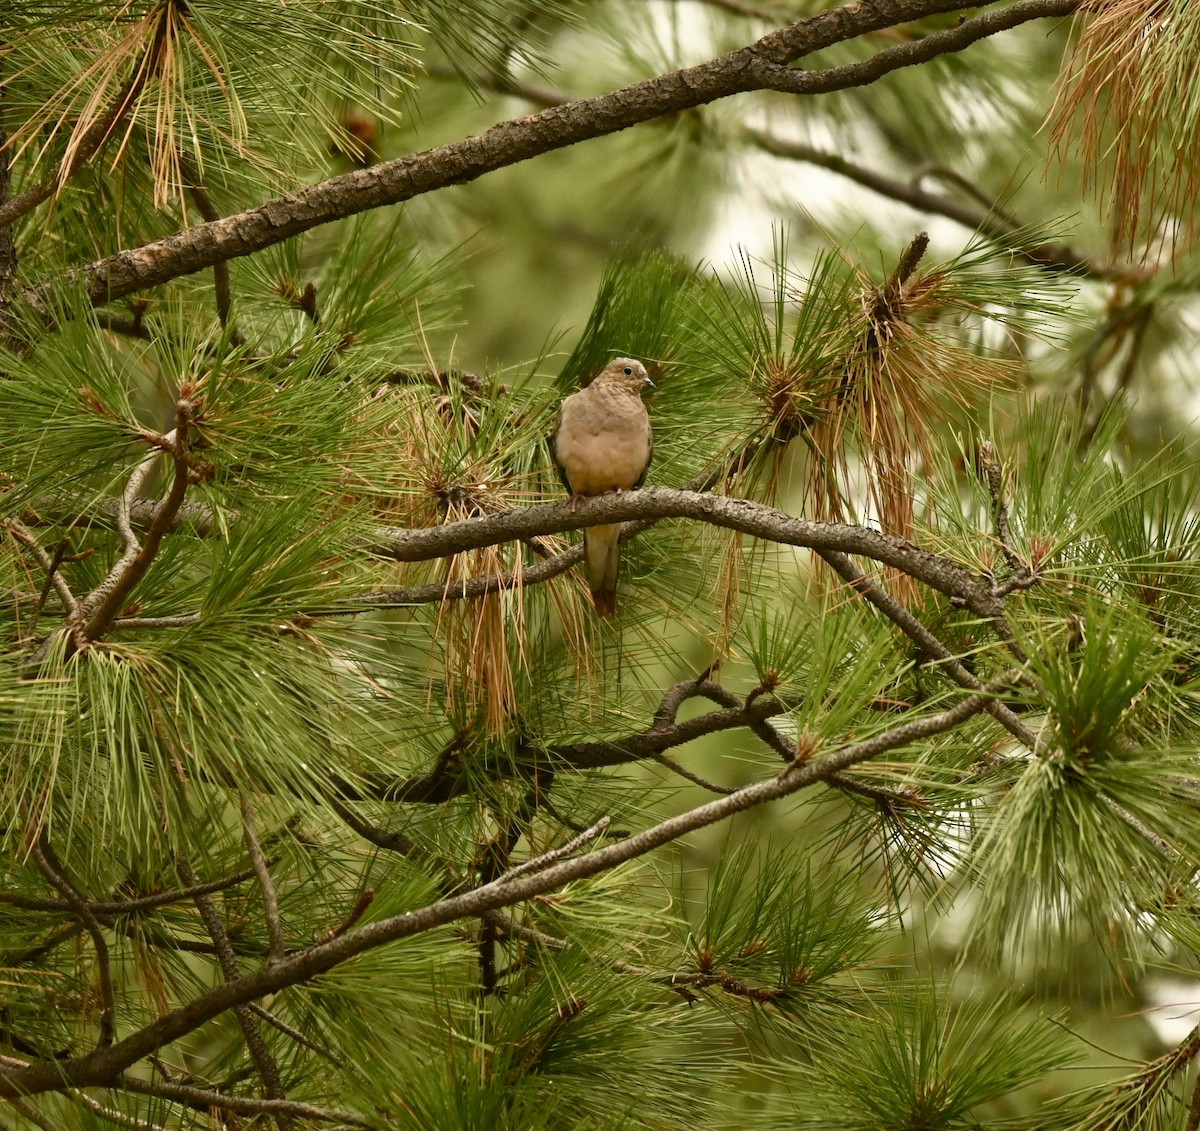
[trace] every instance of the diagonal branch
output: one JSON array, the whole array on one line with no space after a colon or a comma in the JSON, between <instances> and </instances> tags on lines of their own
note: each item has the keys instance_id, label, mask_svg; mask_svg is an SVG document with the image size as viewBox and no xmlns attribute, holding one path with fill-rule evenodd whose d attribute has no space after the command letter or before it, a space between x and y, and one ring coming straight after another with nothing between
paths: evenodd
<instances>
[{"instance_id":1,"label":"diagonal branch","mask_svg":"<svg viewBox=\"0 0 1200 1131\"><path fill-rule=\"evenodd\" d=\"M1080 254L1060 242L1046 243L1031 247L1020 225L999 213L994 205L982 210L952 196L926 191L915 181L903 182L852 162L841 156L794 140L782 138L763 130L747 126L743 136L755 147L773 156L805 163L829 170L877 193L921 211L946 217L1008 249L1031 264L1055 271L1070 271L1105 280L1130 281L1142 277L1139 273Z\"/></svg>"},{"instance_id":2,"label":"diagonal branch","mask_svg":"<svg viewBox=\"0 0 1200 1131\"><path fill-rule=\"evenodd\" d=\"M1081 0L1018 0L1017 3L960 21L952 28L911 39L882 51L865 61L822 70L811 71L779 65L762 75L764 89L803 95L826 93L870 84L892 71L929 62L940 55L957 52L983 39L1036 19L1068 16L1080 8Z\"/></svg>"},{"instance_id":3,"label":"diagonal branch","mask_svg":"<svg viewBox=\"0 0 1200 1131\"><path fill-rule=\"evenodd\" d=\"M121 901L87 900L87 907L98 917L125 916L192 899L198 894L211 894L237 885L254 876L256 871L251 868L222 879L199 885L195 888L179 889ZM65 912L71 908L63 900L43 899L23 896L15 893L0 893L0 904L6 904L27 910L51 912Z\"/></svg>"},{"instance_id":4,"label":"diagonal branch","mask_svg":"<svg viewBox=\"0 0 1200 1131\"><path fill-rule=\"evenodd\" d=\"M86 640L82 634L82 616L80 604L59 569L60 562L56 562L46 551L37 538L21 523L14 519L6 519L5 524L14 538L29 549L46 575L46 582L53 585L66 612L68 625L77 648Z\"/></svg>"},{"instance_id":5,"label":"diagonal branch","mask_svg":"<svg viewBox=\"0 0 1200 1131\"><path fill-rule=\"evenodd\" d=\"M102 1002L97 1049L112 1047L115 1033L115 996L109 951L101 926L84 897L71 882L43 830L31 847L31 854L36 864L51 885L57 889L82 922L92 939L96 954Z\"/></svg>"},{"instance_id":6,"label":"diagonal branch","mask_svg":"<svg viewBox=\"0 0 1200 1131\"><path fill-rule=\"evenodd\" d=\"M98 640L112 625L133 590L149 570L167 533L171 530L182 505L192 476L192 468L188 452L190 426L201 409L202 401L191 388L183 388L177 401L175 417L176 427L163 438L173 463L173 476L166 495L155 507L143 541L139 541L131 521L131 507L162 452L154 451L132 474L122 495L116 515L116 524L122 539L122 557L96 588L81 604L81 613L87 620L82 632L88 642Z\"/></svg>"},{"instance_id":7,"label":"diagonal branch","mask_svg":"<svg viewBox=\"0 0 1200 1131\"><path fill-rule=\"evenodd\" d=\"M894 623L963 688L977 691L983 685L943 643L906 608L894 599L864 573L844 554L826 551L819 554L847 583ZM1036 734L1009 708L998 699L993 699L985 709L1030 750L1036 752L1040 745Z\"/></svg>"},{"instance_id":8,"label":"diagonal branch","mask_svg":"<svg viewBox=\"0 0 1200 1131\"><path fill-rule=\"evenodd\" d=\"M35 1095L48 1090L105 1083L153 1051L189 1033L228 1010L243 1008L250 1002L315 977L368 950L466 918L476 918L616 867L699 829L718 823L740 812L788 796L883 753L953 729L980 712L1009 682L1007 677L943 711L916 719L818 758L791 762L781 773L666 820L632 836L513 880L498 880L420 908L379 920L220 984L107 1049L52 1064L39 1063L0 1072L0 1099Z\"/></svg>"},{"instance_id":9,"label":"diagonal branch","mask_svg":"<svg viewBox=\"0 0 1200 1131\"><path fill-rule=\"evenodd\" d=\"M31 211L54 194L84 166L103 147L126 114L136 101L151 71L148 53L118 92L111 105L84 133L57 171L40 184L30 188L0 203L0 227L8 225Z\"/></svg>"},{"instance_id":10,"label":"diagonal branch","mask_svg":"<svg viewBox=\"0 0 1200 1131\"><path fill-rule=\"evenodd\" d=\"M885 50L864 63L820 71L791 70L788 65L807 55L864 34L965 6L961 0L856 0L852 3L807 17L724 56L592 98L582 99L497 124L479 135L335 177L240 213L101 260L65 276L59 281L82 284L92 303L97 305L240 256L251 254L324 224L478 178L487 173L562 148L747 91L771 89L810 94L867 84L892 70L919 63L1030 20L1073 13L1080 0L1022 0L1001 10L965 20L953 29ZM25 291L34 308L46 309L42 287Z\"/></svg>"},{"instance_id":11,"label":"diagonal branch","mask_svg":"<svg viewBox=\"0 0 1200 1131\"><path fill-rule=\"evenodd\" d=\"M232 1007L242 1030L253 1062L271 1100L287 1100L277 1063L265 1041L254 1016L245 1002ZM225 928L210 897L204 894L196 894L194 901L215 948L221 970L227 984L238 979L240 972L235 952ZM182 881L194 890L198 885L198 880L186 857L180 856L175 863ZM286 1131L291 1125L289 1116L280 1113L278 1117L280 1131Z\"/></svg>"},{"instance_id":12,"label":"diagonal branch","mask_svg":"<svg viewBox=\"0 0 1200 1131\"><path fill-rule=\"evenodd\" d=\"M269 938L268 962L278 961L285 954L285 949L277 893L269 871L268 863L255 834L255 825L252 811L244 795L241 802L244 838L258 884L262 893Z\"/></svg>"}]
</instances>

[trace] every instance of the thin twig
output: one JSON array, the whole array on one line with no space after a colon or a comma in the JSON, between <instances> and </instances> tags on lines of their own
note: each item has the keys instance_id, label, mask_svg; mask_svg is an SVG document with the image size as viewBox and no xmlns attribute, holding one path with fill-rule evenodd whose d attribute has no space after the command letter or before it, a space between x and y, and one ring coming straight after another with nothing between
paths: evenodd
<instances>
[{"instance_id":1,"label":"thin twig","mask_svg":"<svg viewBox=\"0 0 1200 1131\"><path fill-rule=\"evenodd\" d=\"M1032 572L1029 566L1020 557L1013 546L1006 504L1003 493L1003 476L1002 469L995 456L993 445L987 440L979 445L978 458L990 496L995 534L1007 561L1014 574L1028 574Z\"/></svg>"},{"instance_id":2,"label":"thin twig","mask_svg":"<svg viewBox=\"0 0 1200 1131\"><path fill-rule=\"evenodd\" d=\"M339 799L330 796L329 804L338 817L363 839L385 850L423 861L429 859L429 854L404 834L380 828L363 820Z\"/></svg>"},{"instance_id":3,"label":"thin twig","mask_svg":"<svg viewBox=\"0 0 1200 1131\"><path fill-rule=\"evenodd\" d=\"M50 883L59 891L83 923L92 939L96 954L102 1003L97 1047L101 1049L110 1047L114 1041L115 1029L115 996L109 952L102 928L84 897L67 877L65 870L43 830L31 846L30 852L39 869Z\"/></svg>"},{"instance_id":4,"label":"thin twig","mask_svg":"<svg viewBox=\"0 0 1200 1131\"><path fill-rule=\"evenodd\" d=\"M721 795L728 795L734 793L738 787L722 786L711 782L676 762L664 753L658 753L652 756L653 760L684 779L713 793Z\"/></svg>"},{"instance_id":5,"label":"thin twig","mask_svg":"<svg viewBox=\"0 0 1200 1131\"><path fill-rule=\"evenodd\" d=\"M134 1117L115 1109L107 1107L84 1092L77 1090L72 1090L69 1094L72 1099L84 1105L100 1118L121 1126L130 1128L134 1131L167 1131L162 1125Z\"/></svg>"},{"instance_id":6,"label":"thin twig","mask_svg":"<svg viewBox=\"0 0 1200 1131\"><path fill-rule=\"evenodd\" d=\"M947 647L908 610L888 594L856 566L846 555L830 551L819 551L819 556L852 587L894 623L963 688L978 689L983 685L950 651ZM1030 750L1036 752L1040 747L1037 736L1021 719L999 700L993 700L984 708Z\"/></svg>"},{"instance_id":7,"label":"thin twig","mask_svg":"<svg viewBox=\"0 0 1200 1131\"><path fill-rule=\"evenodd\" d=\"M122 557L82 604L82 612L88 619L82 632L88 641L95 641L103 635L123 608L130 594L151 567L166 534L171 528L184 501L191 474L188 450L189 428L202 403L190 388L182 387L176 404L174 428L163 439L169 444L174 471L167 493L154 508L153 518L140 544L131 524L130 510L159 453L155 452L134 471L122 495L116 515L117 528L122 538Z\"/></svg>"},{"instance_id":8,"label":"thin twig","mask_svg":"<svg viewBox=\"0 0 1200 1131\"><path fill-rule=\"evenodd\" d=\"M61 1131L61 1129L44 1116L31 1104L23 1100L15 1098L8 1101L14 1110L43 1131Z\"/></svg>"},{"instance_id":9,"label":"thin twig","mask_svg":"<svg viewBox=\"0 0 1200 1131\"><path fill-rule=\"evenodd\" d=\"M285 1094L278 1066L259 1029L254 1016L245 1003L239 1003L233 1010L243 1032L252 1059L271 1100L285 1100ZM215 947L219 964L226 983L236 981L240 973L236 956L224 926L210 897L205 894L195 894L194 900L206 929ZM180 856L176 861L176 868L183 882L191 888L199 887L197 878L186 857ZM281 1131L290 1126L290 1119L282 1114L277 1118ZM266 968L281 965L276 962L266 964Z\"/></svg>"},{"instance_id":10,"label":"thin twig","mask_svg":"<svg viewBox=\"0 0 1200 1131\"><path fill-rule=\"evenodd\" d=\"M568 941L513 921L500 910L492 910L485 913L480 917L491 924L501 938L510 937L544 948L559 951L565 950L569 945Z\"/></svg>"},{"instance_id":11,"label":"thin twig","mask_svg":"<svg viewBox=\"0 0 1200 1131\"><path fill-rule=\"evenodd\" d=\"M161 40L162 26L161 22L151 46L139 61L133 73L118 92L110 108L97 119L82 136L70 156L53 175L37 185L0 204L0 227L7 226L52 196L85 165L88 160L100 151L137 98L151 72L150 60ZM169 19L171 7L164 4L163 19Z\"/></svg>"},{"instance_id":12,"label":"thin twig","mask_svg":"<svg viewBox=\"0 0 1200 1131\"><path fill-rule=\"evenodd\" d=\"M538 872L569 856L580 848L591 843L597 839L607 830L611 823L611 817L605 816L594 824L569 840L565 844L524 862L509 869L502 875L497 877L497 881L507 883L522 876Z\"/></svg>"},{"instance_id":13,"label":"thin twig","mask_svg":"<svg viewBox=\"0 0 1200 1131\"><path fill-rule=\"evenodd\" d=\"M170 616L157 616L139 617L135 616L113 618L112 629L164 629L189 627L200 623L202 616L198 613L189 613Z\"/></svg>"},{"instance_id":14,"label":"thin twig","mask_svg":"<svg viewBox=\"0 0 1200 1131\"><path fill-rule=\"evenodd\" d=\"M268 962L278 961L284 956L285 948L277 894L266 859L255 835L254 818L248 801L243 794L241 801L244 838L254 871L262 894L269 939Z\"/></svg>"},{"instance_id":15,"label":"thin twig","mask_svg":"<svg viewBox=\"0 0 1200 1131\"><path fill-rule=\"evenodd\" d=\"M179 1084L150 1082L124 1074L115 1085L123 1090L174 1101L200 1111L214 1109L247 1115L271 1115L281 1122L303 1119L325 1122L339 1122L356 1127L373 1128L374 1124L353 1112L322 1108L309 1104L277 1098L263 1099L228 1095L222 1092Z\"/></svg>"},{"instance_id":16,"label":"thin twig","mask_svg":"<svg viewBox=\"0 0 1200 1131\"><path fill-rule=\"evenodd\" d=\"M348 1061L327 1047L317 1043L277 1016L256 1003L250 1003L248 1008L256 1015L298 1044L335 1064L338 1068L354 1070Z\"/></svg>"},{"instance_id":17,"label":"thin twig","mask_svg":"<svg viewBox=\"0 0 1200 1131\"><path fill-rule=\"evenodd\" d=\"M12 535L32 552L39 565L45 573L47 579L52 582L67 614L68 623L74 626L79 626L81 622L80 604L74 595L69 585L51 558L34 535L22 523L10 518L4 521Z\"/></svg>"},{"instance_id":18,"label":"thin twig","mask_svg":"<svg viewBox=\"0 0 1200 1131\"><path fill-rule=\"evenodd\" d=\"M326 942L341 936L351 929L362 918L373 902L375 897L375 891L371 888L365 888L359 895L351 909L341 922L317 936L317 942Z\"/></svg>"},{"instance_id":19,"label":"thin twig","mask_svg":"<svg viewBox=\"0 0 1200 1131\"><path fill-rule=\"evenodd\" d=\"M911 792L859 781L847 775L837 774L828 778L826 784L843 791L857 794L878 803L896 807L919 805L919 801ZM787 763L796 758L797 748L796 742L788 739L772 724L764 718L748 721L747 728ZM724 707L742 707L747 710L766 691L759 687L743 698L714 682L707 680L699 684L690 684L698 694ZM709 785L710 789L722 793L735 791ZM786 705L781 703L781 711L786 709Z\"/></svg>"},{"instance_id":20,"label":"thin twig","mask_svg":"<svg viewBox=\"0 0 1200 1131\"><path fill-rule=\"evenodd\" d=\"M211 222L221 220L221 214L213 202L201 180L199 172L180 149L177 154L181 174L188 182L188 191L205 221ZM219 323L223 330L227 328L232 302L232 290L228 260L213 264L214 293Z\"/></svg>"},{"instance_id":21,"label":"thin twig","mask_svg":"<svg viewBox=\"0 0 1200 1131\"><path fill-rule=\"evenodd\" d=\"M983 211L952 197L934 193L921 188L917 177L904 182L852 162L841 156L795 140L783 138L764 130L746 126L742 134L749 143L771 155L824 168L875 192L926 213L943 216L983 235L994 244L1008 249L1027 262L1050 271L1070 271L1098 279L1127 282L1143 280L1145 272L1079 254L1059 241L1030 247L1026 228L1008 216L993 202L987 202Z\"/></svg>"},{"instance_id":22,"label":"thin twig","mask_svg":"<svg viewBox=\"0 0 1200 1131\"><path fill-rule=\"evenodd\" d=\"M114 917L134 914L193 899L196 894L211 894L237 885L254 876L256 872L251 868L219 880L200 885L193 889L179 889L122 901L87 900L87 906L97 917ZM7 904L29 910L52 912L65 912L71 909L63 900L39 899L11 893L0 893L0 904ZM268 859L268 865L277 862L278 857Z\"/></svg>"}]
</instances>

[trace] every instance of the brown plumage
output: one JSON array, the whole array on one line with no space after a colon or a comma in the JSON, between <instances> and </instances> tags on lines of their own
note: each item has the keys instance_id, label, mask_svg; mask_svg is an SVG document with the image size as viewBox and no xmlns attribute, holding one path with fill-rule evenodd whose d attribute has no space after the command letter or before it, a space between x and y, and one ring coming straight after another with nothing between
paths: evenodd
<instances>
[{"instance_id":1,"label":"brown plumage","mask_svg":"<svg viewBox=\"0 0 1200 1131\"><path fill-rule=\"evenodd\" d=\"M652 458L653 442L648 414L641 400L642 390L653 385L640 361L621 357L611 361L589 385L564 400L549 444L562 481L575 499L633 489L642 485ZM619 524L585 527L584 538L588 579L596 609L603 618L615 615L619 551Z\"/></svg>"}]
</instances>

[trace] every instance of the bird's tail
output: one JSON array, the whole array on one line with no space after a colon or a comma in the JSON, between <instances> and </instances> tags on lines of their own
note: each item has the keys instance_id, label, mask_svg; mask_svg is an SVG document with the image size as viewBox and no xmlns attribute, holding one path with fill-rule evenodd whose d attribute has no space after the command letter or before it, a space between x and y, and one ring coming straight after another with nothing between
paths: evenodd
<instances>
[{"instance_id":1,"label":"bird's tail","mask_svg":"<svg viewBox=\"0 0 1200 1131\"><path fill-rule=\"evenodd\" d=\"M589 585L597 612L604 618L611 618L616 613L616 595L620 550L619 540L620 524L586 527L584 531L585 553Z\"/></svg>"}]
</instances>

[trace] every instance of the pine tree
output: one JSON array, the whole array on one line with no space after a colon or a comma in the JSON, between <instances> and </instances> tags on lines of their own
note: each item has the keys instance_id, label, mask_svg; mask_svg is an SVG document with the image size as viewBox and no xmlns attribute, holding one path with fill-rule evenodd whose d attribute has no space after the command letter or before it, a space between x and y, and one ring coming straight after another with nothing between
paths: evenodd
<instances>
[{"instance_id":1,"label":"pine tree","mask_svg":"<svg viewBox=\"0 0 1200 1131\"><path fill-rule=\"evenodd\" d=\"M951 0L611 0L413 0L409 3L9 0L0 7L0 400L4 652L0 656L0 1127L735 1128L1198 1128L1200 1026L1167 1040L1141 1016L1164 1002L1186 1018L1200 955L1198 492L1188 388L1196 314L1200 9L1184 0L1004 0L980 10ZM617 355L649 367L655 460L642 490L569 501L545 447L559 403ZM597 618L581 568L580 529L624 523L620 615ZM756 229L739 251L713 251L736 204Z\"/></svg>"}]
</instances>

